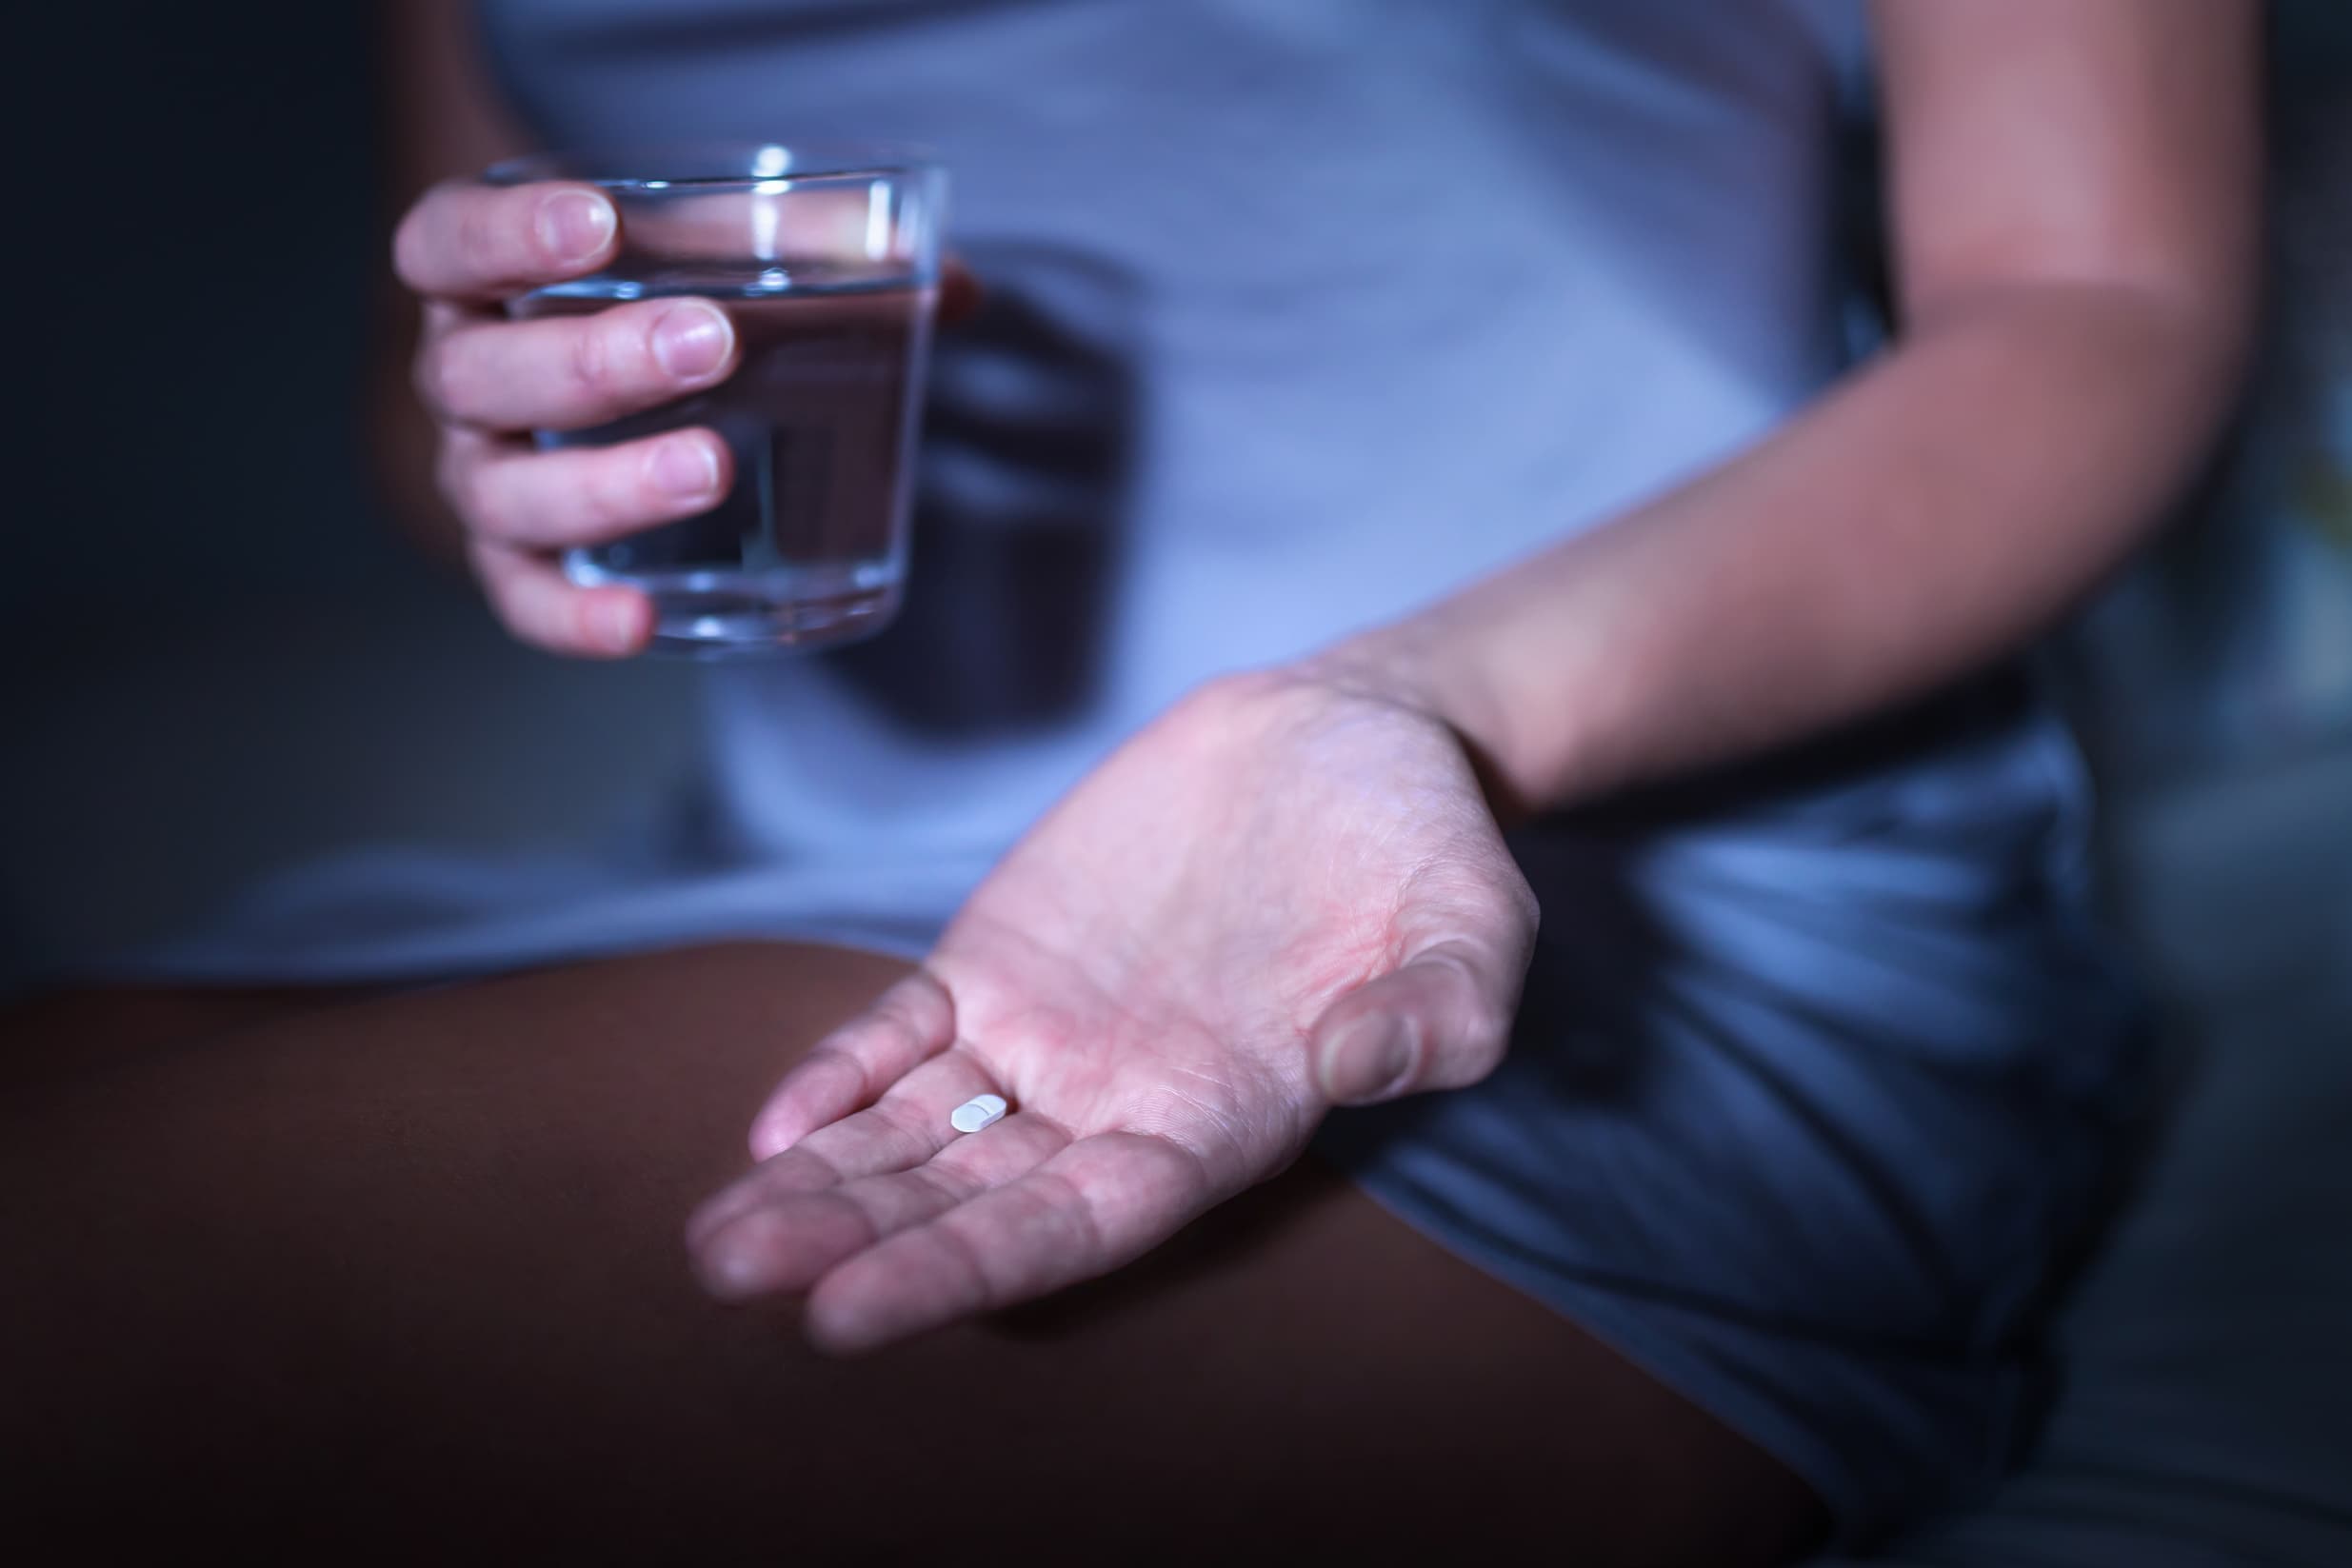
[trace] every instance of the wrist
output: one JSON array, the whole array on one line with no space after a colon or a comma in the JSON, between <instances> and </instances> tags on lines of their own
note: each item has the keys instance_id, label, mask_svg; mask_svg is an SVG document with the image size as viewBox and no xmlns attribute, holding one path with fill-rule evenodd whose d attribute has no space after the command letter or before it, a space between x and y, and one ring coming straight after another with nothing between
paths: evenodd
<instances>
[{"instance_id":1,"label":"wrist","mask_svg":"<svg viewBox=\"0 0 2352 1568\"><path fill-rule=\"evenodd\" d=\"M1475 766L1492 810L1506 824L1533 816L1544 803L1544 791L1525 763L1525 753L1512 723L1512 710L1483 661L1475 657L1465 639L1448 626L1444 606L1347 638L1290 665L1290 673L1357 696L1416 711L1452 732Z\"/></svg>"}]
</instances>

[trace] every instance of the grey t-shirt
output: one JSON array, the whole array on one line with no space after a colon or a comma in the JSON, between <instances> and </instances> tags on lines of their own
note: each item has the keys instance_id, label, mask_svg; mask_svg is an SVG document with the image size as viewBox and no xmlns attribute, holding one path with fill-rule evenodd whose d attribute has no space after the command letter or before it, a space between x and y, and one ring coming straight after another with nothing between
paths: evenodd
<instances>
[{"instance_id":1,"label":"grey t-shirt","mask_svg":"<svg viewBox=\"0 0 2352 1568\"><path fill-rule=\"evenodd\" d=\"M907 609L881 639L834 655L714 668L705 681L697 784L654 830L564 863L489 863L401 847L358 853L269 886L156 962L191 974L437 974L752 930L919 950L994 858L1093 762L1186 689L1217 672L1296 655L1416 605L1689 477L1771 429L1841 371L1852 338L1837 241L1839 117L1862 76L1861 0L482 0L483 33L501 84L549 145L876 138L930 145L953 170L952 243L987 283L990 308L938 347ZM1956 809L1986 885L2057 869L2081 829L2081 782L2063 733L2007 680L1641 804L1642 828L1701 854L1796 840L1847 845L1824 875L1861 902L1887 885L1856 838L1953 840Z\"/></svg>"},{"instance_id":2,"label":"grey t-shirt","mask_svg":"<svg viewBox=\"0 0 2352 1568\"><path fill-rule=\"evenodd\" d=\"M882 641L841 656L721 669L709 679L710 814L721 856L845 867L937 914L1094 759L1189 686L1221 670L1293 656L1416 605L1658 491L1763 434L1837 371L1844 349L1831 236L1833 118L1860 36L1855 5L1703 0L1402 0L1371 6L1336 0L488 0L482 14L506 85L549 142L889 138L935 147L953 172L952 241L992 289L993 312L941 346L909 607Z\"/></svg>"}]
</instances>

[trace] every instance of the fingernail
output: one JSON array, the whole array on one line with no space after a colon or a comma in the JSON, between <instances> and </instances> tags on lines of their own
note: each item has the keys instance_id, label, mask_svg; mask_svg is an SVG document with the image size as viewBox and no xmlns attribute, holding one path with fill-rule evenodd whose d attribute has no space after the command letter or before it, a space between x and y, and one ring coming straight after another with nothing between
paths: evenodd
<instances>
[{"instance_id":1,"label":"fingernail","mask_svg":"<svg viewBox=\"0 0 2352 1568\"><path fill-rule=\"evenodd\" d=\"M652 348L657 361L671 378L683 381L699 380L719 368L728 353L731 334L728 320L717 308L698 302L675 306L661 316L652 330Z\"/></svg>"},{"instance_id":2,"label":"fingernail","mask_svg":"<svg viewBox=\"0 0 2352 1568\"><path fill-rule=\"evenodd\" d=\"M540 206L537 220L539 237L549 254L562 263L583 263L599 253L610 240L616 227L616 216L608 200L581 191L568 191L550 197Z\"/></svg>"},{"instance_id":3,"label":"fingernail","mask_svg":"<svg viewBox=\"0 0 2352 1568\"><path fill-rule=\"evenodd\" d=\"M1383 1099L1401 1088L1414 1062L1411 1031L1405 1021L1374 1015L1361 1022L1340 1039L1326 1055L1325 1092L1338 1104L1360 1104Z\"/></svg>"},{"instance_id":4,"label":"fingernail","mask_svg":"<svg viewBox=\"0 0 2352 1568\"><path fill-rule=\"evenodd\" d=\"M688 438L667 441L657 446L651 458L652 480L665 493L682 500L701 498L715 492L719 483L719 465L715 454L706 441Z\"/></svg>"},{"instance_id":5,"label":"fingernail","mask_svg":"<svg viewBox=\"0 0 2352 1568\"><path fill-rule=\"evenodd\" d=\"M740 1241L730 1244L724 1232L697 1257L698 1272L708 1293L723 1301L742 1301L773 1289L772 1272L767 1254L758 1246Z\"/></svg>"},{"instance_id":6,"label":"fingernail","mask_svg":"<svg viewBox=\"0 0 2352 1568\"><path fill-rule=\"evenodd\" d=\"M787 1129L784 1123L762 1118L755 1122L747 1140L754 1161L764 1162L789 1149L793 1141L785 1135Z\"/></svg>"},{"instance_id":7,"label":"fingernail","mask_svg":"<svg viewBox=\"0 0 2352 1568\"><path fill-rule=\"evenodd\" d=\"M639 607L630 598L613 596L601 598L590 606L589 616L592 633L602 647L613 652L622 653L632 651L638 642Z\"/></svg>"}]
</instances>

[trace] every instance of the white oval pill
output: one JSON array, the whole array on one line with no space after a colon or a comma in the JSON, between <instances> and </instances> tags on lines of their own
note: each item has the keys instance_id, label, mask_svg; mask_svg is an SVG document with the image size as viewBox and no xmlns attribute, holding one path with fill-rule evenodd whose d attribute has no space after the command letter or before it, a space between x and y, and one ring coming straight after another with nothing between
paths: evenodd
<instances>
[{"instance_id":1,"label":"white oval pill","mask_svg":"<svg viewBox=\"0 0 2352 1568\"><path fill-rule=\"evenodd\" d=\"M951 1112L950 1121L956 1132L968 1134L982 1130L1001 1120L1007 1114L1007 1102L1004 1098L993 1094L984 1094L971 1099Z\"/></svg>"}]
</instances>

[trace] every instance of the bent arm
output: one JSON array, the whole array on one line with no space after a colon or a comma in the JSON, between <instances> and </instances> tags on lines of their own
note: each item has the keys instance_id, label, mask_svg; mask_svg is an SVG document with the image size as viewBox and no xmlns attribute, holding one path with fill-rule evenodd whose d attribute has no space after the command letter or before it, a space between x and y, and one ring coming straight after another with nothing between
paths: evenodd
<instances>
[{"instance_id":1,"label":"bent arm","mask_svg":"<svg viewBox=\"0 0 2352 1568\"><path fill-rule=\"evenodd\" d=\"M1901 316L1896 346L1755 448L1658 500L1337 651L1335 660L1397 684L1452 723L1484 757L1505 810L1539 809L1768 748L1920 693L2014 648L2045 626L2131 552L2202 460L2233 404L2254 316L2259 189L2259 6L2255 0L1879 0L1876 14L1890 139L1890 203Z\"/></svg>"}]
</instances>

